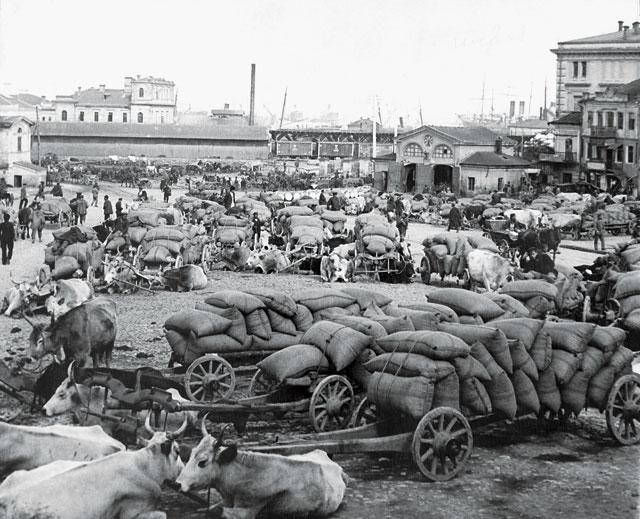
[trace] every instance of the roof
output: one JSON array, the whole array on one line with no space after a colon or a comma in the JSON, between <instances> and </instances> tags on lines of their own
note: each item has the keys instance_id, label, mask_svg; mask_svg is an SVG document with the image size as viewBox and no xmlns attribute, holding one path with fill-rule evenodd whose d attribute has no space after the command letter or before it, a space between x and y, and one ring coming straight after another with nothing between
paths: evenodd
<instances>
[{"instance_id":1,"label":"roof","mask_svg":"<svg viewBox=\"0 0 640 519\"><path fill-rule=\"evenodd\" d=\"M213 125L180 125L168 124L160 125L129 123L59 122L41 122L39 126L40 136L73 137L135 138L195 139L204 140L268 141L269 136L266 128L259 126Z\"/></svg>"},{"instance_id":2,"label":"roof","mask_svg":"<svg viewBox=\"0 0 640 519\"><path fill-rule=\"evenodd\" d=\"M32 162L22 161L17 161L12 163L12 165L15 165L29 169L36 172L42 172L46 171L46 168L30 163Z\"/></svg>"},{"instance_id":3,"label":"roof","mask_svg":"<svg viewBox=\"0 0 640 519\"><path fill-rule=\"evenodd\" d=\"M387 154L374 157L373 160L391 161L395 161L396 159L396 153L391 153Z\"/></svg>"},{"instance_id":4,"label":"roof","mask_svg":"<svg viewBox=\"0 0 640 519\"><path fill-rule=\"evenodd\" d=\"M242 110L226 109L212 109L211 111L211 115L214 116L237 116L239 117L244 116L244 112Z\"/></svg>"},{"instance_id":5,"label":"roof","mask_svg":"<svg viewBox=\"0 0 640 519\"><path fill-rule=\"evenodd\" d=\"M124 89L104 89L104 91L98 88L90 88L75 93L72 97L78 105L101 106L106 106L129 107L131 95L125 93Z\"/></svg>"},{"instance_id":6,"label":"roof","mask_svg":"<svg viewBox=\"0 0 640 519\"><path fill-rule=\"evenodd\" d=\"M557 125L562 125L560 124L569 125L575 125L582 126L582 113L578 111L574 111L566 114L559 118L555 120L550 122L550 124Z\"/></svg>"},{"instance_id":7,"label":"roof","mask_svg":"<svg viewBox=\"0 0 640 519\"><path fill-rule=\"evenodd\" d=\"M426 126L426 125L402 134L398 136L398 140L401 141L407 138L426 131L431 131L458 144L485 145L493 145L498 137L503 137L503 144L508 145L512 143L511 139L506 139L499 134L488 128L484 127L444 126Z\"/></svg>"},{"instance_id":8,"label":"roof","mask_svg":"<svg viewBox=\"0 0 640 519\"><path fill-rule=\"evenodd\" d=\"M619 87L615 88L615 92L618 93L630 95L632 96L640 94L640 78Z\"/></svg>"},{"instance_id":9,"label":"roof","mask_svg":"<svg viewBox=\"0 0 640 519\"><path fill-rule=\"evenodd\" d=\"M24 121L32 127L35 123L26 117L18 115L19 116L0 116L0 128L10 128L15 123L19 121Z\"/></svg>"},{"instance_id":10,"label":"roof","mask_svg":"<svg viewBox=\"0 0 640 519\"><path fill-rule=\"evenodd\" d=\"M568 44L585 44L604 43L602 44L611 43L640 43L640 32L634 33L633 29L628 29L625 39L624 35L624 31L619 31L571 40L559 42L559 45Z\"/></svg>"},{"instance_id":11,"label":"roof","mask_svg":"<svg viewBox=\"0 0 640 519\"><path fill-rule=\"evenodd\" d=\"M473 165L489 167L532 167L532 165L529 161L509 155L492 152L475 152L460 162L461 165Z\"/></svg>"},{"instance_id":12,"label":"roof","mask_svg":"<svg viewBox=\"0 0 640 519\"><path fill-rule=\"evenodd\" d=\"M518 128L525 128L544 129L548 129L548 122L537 118L535 119L526 119L509 124L509 127Z\"/></svg>"}]
</instances>

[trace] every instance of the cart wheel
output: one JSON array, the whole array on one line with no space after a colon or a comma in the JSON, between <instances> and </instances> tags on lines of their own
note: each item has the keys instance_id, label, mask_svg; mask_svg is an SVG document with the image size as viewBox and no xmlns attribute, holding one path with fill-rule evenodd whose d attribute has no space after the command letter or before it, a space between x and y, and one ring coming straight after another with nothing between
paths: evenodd
<instances>
[{"instance_id":1,"label":"cart wheel","mask_svg":"<svg viewBox=\"0 0 640 519\"><path fill-rule=\"evenodd\" d=\"M351 385L345 377L338 375L332 375L321 380L314 390L310 400L309 411L310 420L316 432L323 432L335 430L339 430L347 428L353 414L354 402L354 393Z\"/></svg>"},{"instance_id":2,"label":"cart wheel","mask_svg":"<svg viewBox=\"0 0 640 519\"><path fill-rule=\"evenodd\" d=\"M579 241L581 236L580 230L579 228L575 228L573 231L573 240Z\"/></svg>"},{"instance_id":3,"label":"cart wheel","mask_svg":"<svg viewBox=\"0 0 640 519\"><path fill-rule=\"evenodd\" d=\"M235 372L229 363L221 357L215 354L207 354L192 362L188 368L184 376L184 384L187 395L192 401L201 402L210 402L228 398L234 390L236 381Z\"/></svg>"},{"instance_id":4,"label":"cart wheel","mask_svg":"<svg viewBox=\"0 0 640 519\"><path fill-rule=\"evenodd\" d=\"M375 404L366 397L358 404L353 413L353 418L351 422L351 427L358 427L374 423L377 421L377 410Z\"/></svg>"},{"instance_id":5,"label":"cart wheel","mask_svg":"<svg viewBox=\"0 0 640 519\"><path fill-rule=\"evenodd\" d=\"M466 418L457 410L447 407L439 407L428 412L419 422L414 433L412 445L412 453L414 461L423 475L431 481L447 481L455 477L464 467L473 447L473 437L471 428Z\"/></svg>"},{"instance_id":6,"label":"cart wheel","mask_svg":"<svg viewBox=\"0 0 640 519\"><path fill-rule=\"evenodd\" d=\"M620 234L621 230L620 228L614 228L610 229L610 231L613 236L618 236Z\"/></svg>"},{"instance_id":7,"label":"cart wheel","mask_svg":"<svg viewBox=\"0 0 640 519\"><path fill-rule=\"evenodd\" d=\"M472 290L472 281L468 267L467 269L466 267L463 273L463 279L462 277L463 283L463 288L467 290Z\"/></svg>"},{"instance_id":8,"label":"cart wheel","mask_svg":"<svg viewBox=\"0 0 640 519\"><path fill-rule=\"evenodd\" d=\"M258 396L270 393L278 386L278 382L268 378L266 374L260 369L258 369L254 375L251 380L248 392L250 396Z\"/></svg>"},{"instance_id":9,"label":"cart wheel","mask_svg":"<svg viewBox=\"0 0 640 519\"><path fill-rule=\"evenodd\" d=\"M210 244L205 244L202 251L200 266L206 274L209 270L209 264L211 256L211 248Z\"/></svg>"},{"instance_id":10,"label":"cart wheel","mask_svg":"<svg viewBox=\"0 0 640 519\"><path fill-rule=\"evenodd\" d=\"M431 273L431 267L428 257L424 256L421 261L420 270L420 275L423 283L428 284L430 283Z\"/></svg>"},{"instance_id":11,"label":"cart wheel","mask_svg":"<svg viewBox=\"0 0 640 519\"><path fill-rule=\"evenodd\" d=\"M640 442L640 377L636 374L628 374L617 379L610 391L605 412L607 425L609 431L615 440L622 445L632 445Z\"/></svg>"},{"instance_id":12,"label":"cart wheel","mask_svg":"<svg viewBox=\"0 0 640 519\"><path fill-rule=\"evenodd\" d=\"M500 255L506 257L509 253L510 249L509 244L506 240L502 239L496 242L499 252Z\"/></svg>"},{"instance_id":13,"label":"cart wheel","mask_svg":"<svg viewBox=\"0 0 640 519\"><path fill-rule=\"evenodd\" d=\"M93 286L95 282L95 271L93 267L90 265L87 269L86 279L87 283L88 283Z\"/></svg>"},{"instance_id":14,"label":"cart wheel","mask_svg":"<svg viewBox=\"0 0 640 519\"><path fill-rule=\"evenodd\" d=\"M178 254L176 257L174 265L173 269L174 268L178 268L184 265L184 260L181 254Z\"/></svg>"}]
</instances>

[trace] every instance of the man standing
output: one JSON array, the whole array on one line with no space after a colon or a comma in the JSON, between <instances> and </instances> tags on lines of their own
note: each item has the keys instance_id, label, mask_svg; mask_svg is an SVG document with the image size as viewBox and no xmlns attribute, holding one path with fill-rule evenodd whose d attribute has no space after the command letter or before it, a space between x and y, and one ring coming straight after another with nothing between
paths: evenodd
<instances>
[{"instance_id":1,"label":"man standing","mask_svg":"<svg viewBox=\"0 0 640 519\"><path fill-rule=\"evenodd\" d=\"M330 199L328 200L327 205L327 209L334 211L339 211L343 208L342 207L341 201L337 194L337 192L333 192L333 193Z\"/></svg>"},{"instance_id":2,"label":"man standing","mask_svg":"<svg viewBox=\"0 0 640 519\"><path fill-rule=\"evenodd\" d=\"M318 201L319 205L326 205L327 202L326 197L323 190L320 191L319 199Z\"/></svg>"},{"instance_id":3,"label":"man standing","mask_svg":"<svg viewBox=\"0 0 640 519\"><path fill-rule=\"evenodd\" d=\"M98 205L98 199L99 191L98 184L94 183L92 190L92 202L91 206L93 207L97 207Z\"/></svg>"},{"instance_id":4,"label":"man standing","mask_svg":"<svg viewBox=\"0 0 640 519\"><path fill-rule=\"evenodd\" d=\"M123 208L122 205L122 198L118 198L118 199L115 205L116 217L117 218L121 216Z\"/></svg>"},{"instance_id":5,"label":"man standing","mask_svg":"<svg viewBox=\"0 0 640 519\"><path fill-rule=\"evenodd\" d=\"M35 243L35 238L37 233L40 242L42 242L42 231L44 227L45 223L45 218L39 202L35 202L32 207L31 220L31 233L32 243Z\"/></svg>"},{"instance_id":6,"label":"man standing","mask_svg":"<svg viewBox=\"0 0 640 519\"><path fill-rule=\"evenodd\" d=\"M105 195L104 198L103 210L104 216L104 220L106 221L110 220L111 216L113 213L113 208L110 200L108 195Z\"/></svg>"},{"instance_id":7,"label":"man standing","mask_svg":"<svg viewBox=\"0 0 640 519\"><path fill-rule=\"evenodd\" d=\"M28 206L28 202L26 186L22 185L20 192L20 197L19 210L20 210Z\"/></svg>"},{"instance_id":8,"label":"man standing","mask_svg":"<svg viewBox=\"0 0 640 519\"><path fill-rule=\"evenodd\" d=\"M449 220L448 231L450 231L455 228L458 233L462 224L462 218L461 214L459 210L456 206L456 204L454 201L450 210L449 216Z\"/></svg>"},{"instance_id":9,"label":"man standing","mask_svg":"<svg viewBox=\"0 0 640 519\"><path fill-rule=\"evenodd\" d=\"M7 213L4 213L4 221L0 225L0 246L2 254L2 265L9 265L12 255L15 238L15 230L13 224L9 222L11 216Z\"/></svg>"},{"instance_id":10,"label":"man standing","mask_svg":"<svg viewBox=\"0 0 640 519\"><path fill-rule=\"evenodd\" d=\"M79 219L79 223L82 225L85 223L88 207L87 201L84 198L82 193L78 193L76 205L76 211Z\"/></svg>"},{"instance_id":11,"label":"man standing","mask_svg":"<svg viewBox=\"0 0 640 519\"><path fill-rule=\"evenodd\" d=\"M258 212L254 212L252 220L252 226L254 242L254 250L258 250L261 236L261 230L262 226L259 217Z\"/></svg>"},{"instance_id":12,"label":"man standing","mask_svg":"<svg viewBox=\"0 0 640 519\"><path fill-rule=\"evenodd\" d=\"M163 192L164 196L164 202L167 203L169 202L169 198L171 194L171 189L168 183L164 186Z\"/></svg>"},{"instance_id":13,"label":"man standing","mask_svg":"<svg viewBox=\"0 0 640 519\"><path fill-rule=\"evenodd\" d=\"M598 210L594 215L594 250L598 251L598 241L600 241L602 251L606 250L605 249L604 234L605 230L604 225L604 214L602 210Z\"/></svg>"},{"instance_id":14,"label":"man standing","mask_svg":"<svg viewBox=\"0 0 640 519\"><path fill-rule=\"evenodd\" d=\"M63 191L61 186L59 182L57 182L54 186L52 190L52 195L55 197L62 197L63 195Z\"/></svg>"}]
</instances>

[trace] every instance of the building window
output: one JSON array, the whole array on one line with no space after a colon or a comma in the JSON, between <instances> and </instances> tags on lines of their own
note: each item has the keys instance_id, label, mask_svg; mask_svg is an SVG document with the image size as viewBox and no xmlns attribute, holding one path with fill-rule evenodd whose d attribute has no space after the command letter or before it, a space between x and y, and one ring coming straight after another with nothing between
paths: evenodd
<instances>
[{"instance_id":1,"label":"building window","mask_svg":"<svg viewBox=\"0 0 640 519\"><path fill-rule=\"evenodd\" d=\"M468 190L471 191L475 191L475 177L468 177Z\"/></svg>"},{"instance_id":2,"label":"building window","mask_svg":"<svg viewBox=\"0 0 640 519\"><path fill-rule=\"evenodd\" d=\"M139 97L142 98L144 97L144 90L143 88L139 88Z\"/></svg>"},{"instance_id":3,"label":"building window","mask_svg":"<svg viewBox=\"0 0 640 519\"><path fill-rule=\"evenodd\" d=\"M617 115L617 125L618 129L624 129L624 115L622 112L618 112Z\"/></svg>"},{"instance_id":4,"label":"building window","mask_svg":"<svg viewBox=\"0 0 640 519\"><path fill-rule=\"evenodd\" d=\"M138 112L137 117L137 122L139 123L143 123L143 114L142 112Z\"/></svg>"},{"instance_id":5,"label":"building window","mask_svg":"<svg viewBox=\"0 0 640 519\"><path fill-rule=\"evenodd\" d=\"M635 130L635 113L629 113L628 116L628 130Z\"/></svg>"},{"instance_id":6,"label":"building window","mask_svg":"<svg viewBox=\"0 0 640 519\"><path fill-rule=\"evenodd\" d=\"M46 121L46 117L44 115L42 118L42 121Z\"/></svg>"},{"instance_id":7,"label":"building window","mask_svg":"<svg viewBox=\"0 0 640 519\"><path fill-rule=\"evenodd\" d=\"M451 148L445 145L439 145L435 147L433 154L434 158L452 158L452 153Z\"/></svg>"},{"instance_id":8,"label":"building window","mask_svg":"<svg viewBox=\"0 0 640 519\"><path fill-rule=\"evenodd\" d=\"M597 125L598 127L602 127L603 125L603 116L602 112L597 112Z\"/></svg>"},{"instance_id":9,"label":"building window","mask_svg":"<svg viewBox=\"0 0 640 519\"><path fill-rule=\"evenodd\" d=\"M84 121L84 115L85 115L84 111L80 111L79 114L79 121Z\"/></svg>"},{"instance_id":10,"label":"building window","mask_svg":"<svg viewBox=\"0 0 640 519\"><path fill-rule=\"evenodd\" d=\"M587 62L582 60L581 65L582 78L586 78L587 76Z\"/></svg>"},{"instance_id":11,"label":"building window","mask_svg":"<svg viewBox=\"0 0 640 519\"><path fill-rule=\"evenodd\" d=\"M404 155L410 157L422 157L423 155L423 151L420 145L413 143L411 143L404 147Z\"/></svg>"},{"instance_id":12,"label":"building window","mask_svg":"<svg viewBox=\"0 0 640 519\"><path fill-rule=\"evenodd\" d=\"M61 113L61 120L63 121L67 121L67 111L65 110L64 109Z\"/></svg>"},{"instance_id":13,"label":"building window","mask_svg":"<svg viewBox=\"0 0 640 519\"><path fill-rule=\"evenodd\" d=\"M21 132L22 134L22 128L18 128L17 147L17 151L20 152L22 151L22 137Z\"/></svg>"},{"instance_id":14,"label":"building window","mask_svg":"<svg viewBox=\"0 0 640 519\"><path fill-rule=\"evenodd\" d=\"M127 123L128 121L128 116L126 112L122 114L122 121L123 123Z\"/></svg>"},{"instance_id":15,"label":"building window","mask_svg":"<svg viewBox=\"0 0 640 519\"><path fill-rule=\"evenodd\" d=\"M592 126L593 124L593 111L588 111L587 114L587 124L588 126Z\"/></svg>"},{"instance_id":16,"label":"building window","mask_svg":"<svg viewBox=\"0 0 640 519\"><path fill-rule=\"evenodd\" d=\"M579 62L575 61L573 63L573 78L578 78L579 66Z\"/></svg>"},{"instance_id":17,"label":"building window","mask_svg":"<svg viewBox=\"0 0 640 519\"><path fill-rule=\"evenodd\" d=\"M159 94L157 90L155 92L155 99L158 100L159 98Z\"/></svg>"},{"instance_id":18,"label":"building window","mask_svg":"<svg viewBox=\"0 0 640 519\"><path fill-rule=\"evenodd\" d=\"M624 161L624 148L623 146L619 146L616 150L616 162L621 163Z\"/></svg>"},{"instance_id":19,"label":"building window","mask_svg":"<svg viewBox=\"0 0 640 519\"><path fill-rule=\"evenodd\" d=\"M107 117L108 122L112 122L113 120L113 112L108 112L108 119Z\"/></svg>"},{"instance_id":20,"label":"building window","mask_svg":"<svg viewBox=\"0 0 640 519\"><path fill-rule=\"evenodd\" d=\"M164 115L161 115L161 119L160 120L161 124L164 124L165 122L165 120Z\"/></svg>"},{"instance_id":21,"label":"building window","mask_svg":"<svg viewBox=\"0 0 640 519\"><path fill-rule=\"evenodd\" d=\"M607 112L607 126L608 128L612 128L615 127L614 120L614 112Z\"/></svg>"},{"instance_id":22,"label":"building window","mask_svg":"<svg viewBox=\"0 0 640 519\"><path fill-rule=\"evenodd\" d=\"M634 159L634 146L630 145L629 145L627 149L627 163L632 164L635 162Z\"/></svg>"},{"instance_id":23,"label":"building window","mask_svg":"<svg viewBox=\"0 0 640 519\"><path fill-rule=\"evenodd\" d=\"M95 111L97 112L94 112L94 122L99 122L99 112Z\"/></svg>"}]
</instances>

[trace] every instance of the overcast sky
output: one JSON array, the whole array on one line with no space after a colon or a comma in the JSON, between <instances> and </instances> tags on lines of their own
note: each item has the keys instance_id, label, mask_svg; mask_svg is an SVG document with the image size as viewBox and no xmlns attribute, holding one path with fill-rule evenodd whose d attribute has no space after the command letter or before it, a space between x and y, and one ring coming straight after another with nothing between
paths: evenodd
<instances>
[{"instance_id":1,"label":"overcast sky","mask_svg":"<svg viewBox=\"0 0 640 519\"><path fill-rule=\"evenodd\" d=\"M425 123L455 124L455 114L480 112L482 86L485 81L485 112L489 112L493 92L495 112L506 112L510 98L528 103L532 91L531 113L536 114L543 101L545 77L549 88L548 100L554 100L555 58L549 51L559 41L616 31L619 18L629 24L638 18L638 0L227 0L0 0L0 93L28 92L49 97L104 83L110 88L121 88L126 75L155 75L176 82L179 107L196 110L220 107L226 102L248 111L250 63L257 63L256 112L280 114L284 89L288 87L287 111L295 107L310 116L332 108L346 121L371 114L374 96L378 96L385 124L395 124L399 115L415 125L421 103Z\"/></svg>"}]
</instances>

